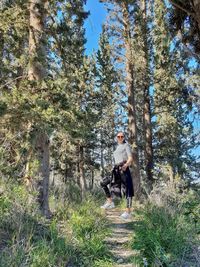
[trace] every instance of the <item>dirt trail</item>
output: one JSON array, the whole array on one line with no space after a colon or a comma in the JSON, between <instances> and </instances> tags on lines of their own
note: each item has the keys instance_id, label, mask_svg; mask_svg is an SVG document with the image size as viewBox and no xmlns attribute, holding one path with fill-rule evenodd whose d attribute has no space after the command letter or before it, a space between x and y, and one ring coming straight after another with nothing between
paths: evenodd
<instances>
[{"instance_id":1,"label":"dirt trail","mask_svg":"<svg viewBox=\"0 0 200 267\"><path fill-rule=\"evenodd\" d=\"M112 254L113 254L115 264L114 267L135 267L137 266L132 263L131 264L131 259L135 254L135 252L128 247L129 242L130 242L133 231L131 229L131 224L134 219L133 218L129 220L124 220L120 218L121 210L119 209L114 209L110 210L106 210L106 216L110 222L110 226L112 233L109 238L108 236L105 241L108 245Z\"/></svg>"}]
</instances>

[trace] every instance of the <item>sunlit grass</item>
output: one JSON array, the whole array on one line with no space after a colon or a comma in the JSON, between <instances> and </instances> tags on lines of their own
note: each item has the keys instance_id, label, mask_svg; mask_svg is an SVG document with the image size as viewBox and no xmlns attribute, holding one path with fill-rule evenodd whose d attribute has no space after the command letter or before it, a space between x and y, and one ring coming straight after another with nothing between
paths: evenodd
<instances>
[{"instance_id":1,"label":"sunlit grass","mask_svg":"<svg viewBox=\"0 0 200 267\"><path fill-rule=\"evenodd\" d=\"M71 201L66 198L65 200L57 198L51 196L50 201L52 206L54 206L54 217L50 220L44 219L38 211L37 204L35 200L34 195L30 195L23 186L13 184L12 186L7 186L4 194L0 196L0 233L2 233L0 243L0 266L7 267L17 267L21 266L40 267L56 267L63 267L69 262L77 266L109 267L112 266L112 259L107 247L104 242L105 236L109 234L107 223L105 216L99 208L100 202L90 195L81 203L78 198L77 201Z\"/></svg>"},{"instance_id":2,"label":"sunlit grass","mask_svg":"<svg viewBox=\"0 0 200 267\"><path fill-rule=\"evenodd\" d=\"M133 233L132 248L138 251L138 257L135 259L143 266L181 266L185 263L194 267L198 266L198 255L194 256L194 247L199 243L199 230L197 222L198 218L196 211L199 205L199 195L190 191L182 193L176 192L176 190L168 192L169 188L167 188L159 193L159 189L154 196L153 194L144 207L136 208L135 211L136 222L132 225Z\"/></svg>"}]
</instances>

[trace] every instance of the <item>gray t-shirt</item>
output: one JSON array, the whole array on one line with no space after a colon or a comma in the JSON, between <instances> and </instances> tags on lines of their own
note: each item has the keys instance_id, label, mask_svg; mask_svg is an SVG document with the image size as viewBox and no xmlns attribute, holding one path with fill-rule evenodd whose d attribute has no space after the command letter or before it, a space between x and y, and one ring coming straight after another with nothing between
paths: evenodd
<instances>
[{"instance_id":1,"label":"gray t-shirt","mask_svg":"<svg viewBox=\"0 0 200 267\"><path fill-rule=\"evenodd\" d=\"M121 143L123 144L118 144L116 149L113 154L114 158L114 162L115 164L119 164L125 161L127 161L128 157L133 155L132 154L132 153L130 145L127 143Z\"/></svg>"}]
</instances>

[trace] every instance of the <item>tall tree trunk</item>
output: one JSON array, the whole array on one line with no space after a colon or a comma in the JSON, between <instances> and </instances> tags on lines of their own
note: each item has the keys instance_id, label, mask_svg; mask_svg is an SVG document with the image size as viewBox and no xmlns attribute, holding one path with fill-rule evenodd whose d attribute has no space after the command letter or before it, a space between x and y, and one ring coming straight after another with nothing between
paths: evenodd
<instances>
[{"instance_id":1,"label":"tall tree trunk","mask_svg":"<svg viewBox=\"0 0 200 267\"><path fill-rule=\"evenodd\" d=\"M91 182L90 189L93 190L94 186L94 170L92 166L91 171Z\"/></svg>"},{"instance_id":2,"label":"tall tree trunk","mask_svg":"<svg viewBox=\"0 0 200 267\"><path fill-rule=\"evenodd\" d=\"M77 183L80 188L81 192L81 197L83 200L85 196L86 184L85 178L84 163L84 149L82 144L80 143L82 142L78 142L77 147L77 172L76 170L77 176Z\"/></svg>"},{"instance_id":3,"label":"tall tree trunk","mask_svg":"<svg viewBox=\"0 0 200 267\"><path fill-rule=\"evenodd\" d=\"M85 195L86 185L85 177L84 168L84 149L82 145L80 145L80 159L79 163L80 169L80 184L81 188L82 198L83 199Z\"/></svg>"},{"instance_id":4,"label":"tall tree trunk","mask_svg":"<svg viewBox=\"0 0 200 267\"><path fill-rule=\"evenodd\" d=\"M3 66L3 62L2 59L3 61L3 56L4 44L3 31L0 30L0 62L1 66ZM0 78L2 78L2 71L0 67Z\"/></svg>"},{"instance_id":5,"label":"tall tree trunk","mask_svg":"<svg viewBox=\"0 0 200 267\"><path fill-rule=\"evenodd\" d=\"M145 168L147 176L147 179L152 182L153 180L153 157L152 138L151 117L150 100L149 92L149 88L143 88L145 89L144 94L144 123L145 141Z\"/></svg>"},{"instance_id":6,"label":"tall tree trunk","mask_svg":"<svg viewBox=\"0 0 200 267\"><path fill-rule=\"evenodd\" d=\"M38 188L39 192L39 198L38 198L43 214L48 217L50 214L48 197L49 199L49 177L50 173L49 162L49 139L45 132L40 131L38 134L37 132L36 147L39 164L38 174L39 174Z\"/></svg>"},{"instance_id":7,"label":"tall tree trunk","mask_svg":"<svg viewBox=\"0 0 200 267\"><path fill-rule=\"evenodd\" d=\"M20 64L17 68L16 81L16 87L19 88L21 80L23 79L24 69ZM20 56L22 52L22 50L23 52L25 48L23 47L25 47L24 40L20 40L19 44L19 48L18 48L19 50L17 52L17 57L21 57Z\"/></svg>"},{"instance_id":8,"label":"tall tree trunk","mask_svg":"<svg viewBox=\"0 0 200 267\"><path fill-rule=\"evenodd\" d=\"M69 164L67 160L67 156L66 155L65 164L64 177L64 181L65 183L69 181L69 178L70 180L73 176L73 172L71 164L69 167Z\"/></svg>"},{"instance_id":9,"label":"tall tree trunk","mask_svg":"<svg viewBox=\"0 0 200 267\"><path fill-rule=\"evenodd\" d=\"M145 66L144 81L144 105L143 110L144 126L145 148L145 167L147 178L150 183L152 183L153 179L153 157L152 138L151 117L151 113L150 92L150 70L149 63L150 59L149 54L149 49L150 49L148 41L148 21L147 16L148 16L147 12L148 8L147 0L141 0L142 22L142 29L144 45L145 58L144 61Z\"/></svg>"},{"instance_id":10,"label":"tall tree trunk","mask_svg":"<svg viewBox=\"0 0 200 267\"><path fill-rule=\"evenodd\" d=\"M198 24L199 32L200 30L200 0L193 0L194 10L196 15L196 19Z\"/></svg>"},{"instance_id":11,"label":"tall tree trunk","mask_svg":"<svg viewBox=\"0 0 200 267\"><path fill-rule=\"evenodd\" d=\"M45 65L46 62L45 43L44 23L45 19L45 8L47 5L47 1L45 0L31 0L29 6L30 15L29 36L29 67L28 74L29 80L41 80L45 77L46 73Z\"/></svg>"},{"instance_id":12,"label":"tall tree trunk","mask_svg":"<svg viewBox=\"0 0 200 267\"><path fill-rule=\"evenodd\" d=\"M132 59L131 33L130 27L129 14L128 4L124 2L120 5L122 5L122 9L124 24L124 38L126 58L126 84L128 95L128 123L129 137L129 141L132 147L133 151L133 174L134 188L136 200L140 198L141 188L140 175L139 162L138 145L137 136L136 113L135 93L134 80L134 67Z\"/></svg>"},{"instance_id":13,"label":"tall tree trunk","mask_svg":"<svg viewBox=\"0 0 200 267\"><path fill-rule=\"evenodd\" d=\"M102 129L100 129L100 134L101 138L100 136L101 141L100 152L101 168L101 177L104 177L105 175L104 160L104 155L103 142L103 138Z\"/></svg>"},{"instance_id":14,"label":"tall tree trunk","mask_svg":"<svg viewBox=\"0 0 200 267\"><path fill-rule=\"evenodd\" d=\"M45 15L45 9L47 4L47 0L31 0L29 3L30 20L29 31L29 65L28 76L29 80L34 80L39 81L45 78L46 72L45 66L46 64L45 41L44 27ZM38 189L39 191L39 202L41 210L44 215L48 217L50 215L49 204L49 176L50 172L49 167L49 139L44 129L38 129L36 133L36 142L35 146L39 163L38 173L39 175Z\"/></svg>"},{"instance_id":15,"label":"tall tree trunk","mask_svg":"<svg viewBox=\"0 0 200 267\"><path fill-rule=\"evenodd\" d=\"M84 169L84 150L83 145L79 142L78 141L77 150L78 154L77 157L77 161L78 159L77 164L77 182L81 190L81 195L82 199L84 198L86 189L86 185Z\"/></svg>"}]
</instances>

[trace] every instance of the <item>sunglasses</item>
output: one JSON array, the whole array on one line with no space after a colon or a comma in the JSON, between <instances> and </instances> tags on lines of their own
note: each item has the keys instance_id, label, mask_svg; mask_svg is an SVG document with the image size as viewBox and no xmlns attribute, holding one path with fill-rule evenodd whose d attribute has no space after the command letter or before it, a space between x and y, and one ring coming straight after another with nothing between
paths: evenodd
<instances>
[{"instance_id":1,"label":"sunglasses","mask_svg":"<svg viewBox=\"0 0 200 267\"><path fill-rule=\"evenodd\" d=\"M124 136L117 136L117 138L124 138Z\"/></svg>"}]
</instances>

